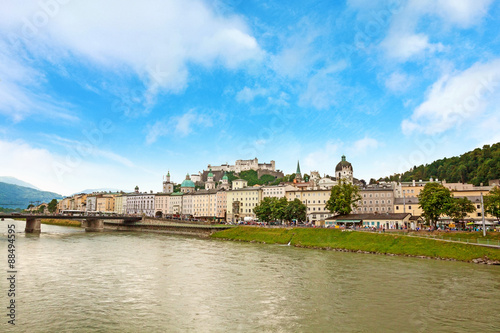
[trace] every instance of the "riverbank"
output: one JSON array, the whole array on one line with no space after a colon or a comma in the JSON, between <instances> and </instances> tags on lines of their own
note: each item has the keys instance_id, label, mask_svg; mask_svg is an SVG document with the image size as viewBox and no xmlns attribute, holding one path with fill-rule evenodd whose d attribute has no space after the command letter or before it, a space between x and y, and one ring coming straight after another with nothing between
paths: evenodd
<instances>
[{"instance_id":1,"label":"riverbank","mask_svg":"<svg viewBox=\"0 0 500 333\"><path fill-rule=\"evenodd\" d=\"M81 227L81 221L76 220L54 219L42 219L41 222L43 224L53 225L62 226L77 227Z\"/></svg>"},{"instance_id":2,"label":"riverbank","mask_svg":"<svg viewBox=\"0 0 500 333\"><path fill-rule=\"evenodd\" d=\"M299 247L354 252L408 256L481 263L500 264L500 249L457 243L446 242L438 240L404 236L404 235L348 231L342 231L333 229L311 228L270 228L248 227L238 227L212 234L211 238L236 241L257 242L272 244L288 244Z\"/></svg>"}]
</instances>

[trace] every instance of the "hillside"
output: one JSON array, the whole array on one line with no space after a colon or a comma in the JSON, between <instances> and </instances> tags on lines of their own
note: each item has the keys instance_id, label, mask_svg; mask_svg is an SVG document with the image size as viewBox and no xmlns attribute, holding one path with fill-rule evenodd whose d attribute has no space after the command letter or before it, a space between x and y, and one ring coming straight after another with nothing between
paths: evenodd
<instances>
[{"instance_id":1,"label":"hillside","mask_svg":"<svg viewBox=\"0 0 500 333\"><path fill-rule=\"evenodd\" d=\"M61 199L64 197L56 193L44 191L40 191L29 187L21 186L0 182L0 207L11 208L11 209L18 208L26 208L31 203L40 203L45 202L47 203L53 199Z\"/></svg>"},{"instance_id":2,"label":"hillside","mask_svg":"<svg viewBox=\"0 0 500 333\"><path fill-rule=\"evenodd\" d=\"M486 145L457 157L448 158L444 158L425 165L416 166L410 170L402 174L396 174L392 176L378 179L388 181L398 181L400 176L402 181L423 180L428 180L432 177L451 182L471 183L477 186L482 183L487 185L489 180L500 179L500 143L496 143L492 145Z\"/></svg>"},{"instance_id":3,"label":"hillside","mask_svg":"<svg viewBox=\"0 0 500 333\"><path fill-rule=\"evenodd\" d=\"M6 176L0 176L0 182L21 186L32 188L37 190L41 190L40 189L33 185L22 180L18 179L14 177Z\"/></svg>"}]
</instances>

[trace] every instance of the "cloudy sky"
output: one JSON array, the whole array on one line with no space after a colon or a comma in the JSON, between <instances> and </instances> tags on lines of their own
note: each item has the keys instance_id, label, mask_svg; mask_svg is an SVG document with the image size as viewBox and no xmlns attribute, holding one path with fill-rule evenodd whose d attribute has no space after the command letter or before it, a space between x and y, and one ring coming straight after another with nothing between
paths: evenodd
<instances>
[{"instance_id":1,"label":"cloudy sky","mask_svg":"<svg viewBox=\"0 0 500 333\"><path fill-rule=\"evenodd\" d=\"M263 162L276 161L276 167L287 173L293 173L298 159L304 172L316 170L323 174L332 174L343 153L353 165L356 178L368 179L389 175L440 158L453 156L500 140L500 2L491 0L370 0L326 1L183 0L107 1L46 0L28 1L0 0L0 176L14 176L46 190L67 194L90 188L115 188L131 191L136 184L143 190L160 191L163 176L169 169L175 182L180 182L186 174L201 171L210 163L214 165L257 157Z\"/></svg>"}]
</instances>

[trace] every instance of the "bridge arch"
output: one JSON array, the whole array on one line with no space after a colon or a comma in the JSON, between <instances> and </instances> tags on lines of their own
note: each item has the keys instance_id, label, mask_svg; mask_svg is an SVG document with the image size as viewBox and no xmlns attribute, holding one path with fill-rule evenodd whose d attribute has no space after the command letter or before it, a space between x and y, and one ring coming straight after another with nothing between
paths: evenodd
<instances>
[{"instance_id":1,"label":"bridge arch","mask_svg":"<svg viewBox=\"0 0 500 333\"><path fill-rule=\"evenodd\" d=\"M162 218L163 216L163 215L162 211L157 211L155 214L155 218Z\"/></svg>"}]
</instances>

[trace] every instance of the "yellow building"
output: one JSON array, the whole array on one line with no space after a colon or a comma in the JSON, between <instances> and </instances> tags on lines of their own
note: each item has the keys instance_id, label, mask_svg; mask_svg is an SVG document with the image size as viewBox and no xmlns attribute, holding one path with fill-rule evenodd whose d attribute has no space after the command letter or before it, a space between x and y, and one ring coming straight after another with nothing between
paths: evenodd
<instances>
[{"instance_id":1,"label":"yellow building","mask_svg":"<svg viewBox=\"0 0 500 333\"><path fill-rule=\"evenodd\" d=\"M217 205L217 219L221 221L226 221L227 207L227 191L225 190L219 190L216 195Z\"/></svg>"},{"instance_id":2,"label":"yellow building","mask_svg":"<svg viewBox=\"0 0 500 333\"><path fill-rule=\"evenodd\" d=\"M243 220L246 217L257 218L253 210L260 202L262 198L262 190L260 186L256 186L254 187L248 187L233 189L226 192L227 221L236 222Z\"/></svg>"},{"instance_id":3,"label":"yellow building","mask_svg":"<svg viewBox=\"0 0 500 333\"><path fill-rule=\"evenodd\" d=\"M122 215L126 213L126 206L127 196L124 194L120 194L115 196L115 207L114 212L117 214Z\"/></svg>"},{"instance_id":4,"label":"yellow building","mask_svg":"<svg viewBox=\"0 0 500 333\"><path fill-rule=\"evenodd\" d=\"M170 193L157 193L155 196L155 205L154 203L155 211L155 217L161 218L166 216L168 213L168 205L169 201Z\"/></svg>"},{"instance_id":5,"label":"yellow building","mask_svg":"<svg viewBox=\"0 0 500 333\"><path fill-rule=\"evenodd\" d=\"M193 217L206 220L215 220L217 215L217 190L213 189L208 190L200 190L193 193L192 194Z\"/></svg>"},{"instance_id":6,"label":"yellow building","mask_svg":"<svg viewBox=\"0 0 500 333\"><path fill-rule=\"evenodd\" d=\"M295 189L297 190L291 190L286 192L286 197L288 201L292 201L295 199L299 199L307 208L306 212L307 214L307 222L311 222L320 221L332 216L334 215L325 208L326 204L330 197L331 191L327 189L305 190Z\"/></svg>"},{"instance_id":7,"label":"yellow building","mask_svg":"<svg viewBox=\"0 0 500 333\"><path fill-rule=\"evenodd\" d=\"M96 211L101 212L107 212L111 213L115 212L115 195L113 194L104 194L101 196L97 196L96 203Z\"/></svg>"}]
</instances>

